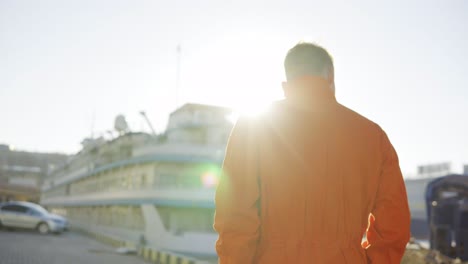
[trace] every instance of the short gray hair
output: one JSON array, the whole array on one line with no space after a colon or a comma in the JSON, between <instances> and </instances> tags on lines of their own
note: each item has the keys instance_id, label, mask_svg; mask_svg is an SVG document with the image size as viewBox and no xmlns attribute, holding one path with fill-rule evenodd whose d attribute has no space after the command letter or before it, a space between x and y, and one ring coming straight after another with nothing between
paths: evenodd
<instances>
[{"instance_id":1,"label":"short gray hair","mask_svg":"<svg viewBox=\"0 0 468 264\"><path fill-rule=\"evenodd\" d=\"M284 63L287 81L289 81L302 76L318 76L328 78L330 74L333 74L334 69L333 60L329 53L322 47L313 43L305 42L300 42L288 51Z\"/></svg>"}]
</instances>

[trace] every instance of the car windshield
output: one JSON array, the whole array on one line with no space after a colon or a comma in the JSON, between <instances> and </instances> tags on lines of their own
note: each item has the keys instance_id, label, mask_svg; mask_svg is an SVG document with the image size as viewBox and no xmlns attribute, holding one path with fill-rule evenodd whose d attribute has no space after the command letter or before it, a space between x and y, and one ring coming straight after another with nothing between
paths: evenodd
<instances>
[{"instance_id":1,"label":"car windshield","mask_svg":"<svg viewBox=\"0 0 468 264\"><path fill-rule=\"evenodd\" d=\"M36 205L30 208L37 212L41 214L42 215L46 215L50 213L45 209L42 207L38 205Z\"/></svg>"}]
</instances>

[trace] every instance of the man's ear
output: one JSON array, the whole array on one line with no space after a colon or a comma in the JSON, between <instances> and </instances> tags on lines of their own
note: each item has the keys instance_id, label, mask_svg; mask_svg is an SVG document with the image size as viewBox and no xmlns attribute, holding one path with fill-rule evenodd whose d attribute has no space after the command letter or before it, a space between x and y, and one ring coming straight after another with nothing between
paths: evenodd
<instances>
[{"instance_id":1,"label":"man's ear","mask_svg":"<svg viewBox=\"0 0 468 264\"><path fill-rule=\"evenodd\" d=\"M289 83L285 81L283 83L282 81L282 86L285 99L286 98L288 97L290 92Z\"/></svg>"}]
</instances>

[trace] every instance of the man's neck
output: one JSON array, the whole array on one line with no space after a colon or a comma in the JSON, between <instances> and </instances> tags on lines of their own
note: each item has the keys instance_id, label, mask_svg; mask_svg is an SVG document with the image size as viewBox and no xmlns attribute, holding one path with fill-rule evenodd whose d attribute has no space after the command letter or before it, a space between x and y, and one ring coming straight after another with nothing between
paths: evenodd
<instances>
[{"instance_id":1,"label":"man's neck","mask_svg":"<svg viewBox=\"0 0 468 264\"><path fill-rule=\"evenodd\" d=\"M319 110L325 108L336 103L336 100L334 90L326 79L314 77L304 78L297 80L292 83L293 87L293 91L287 96L286 101L300 108L313 109Z\"/></svg>"}]
</instances>

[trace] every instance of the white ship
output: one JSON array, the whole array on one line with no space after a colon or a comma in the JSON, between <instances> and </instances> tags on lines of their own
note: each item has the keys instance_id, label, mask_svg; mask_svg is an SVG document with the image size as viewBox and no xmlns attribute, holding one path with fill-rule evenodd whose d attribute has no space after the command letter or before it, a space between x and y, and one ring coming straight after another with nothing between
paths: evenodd
<instances>
[{"instance_id":1,"label":"white ship","mask_svg":"<svg viewBox=\"0 0 468 264\"><path fill-rule=\"evenodd\" d=\"M219 107L195 104L187 104L171 113L165 133L155 136L144 133L134 133L122 131L120 137L107 141L103 139L86 140L81 151L72 157L66 165L50 174L44 182L41 203L53 211L68 216L72 226L93 233L105 234L138 244L142 243L162 250L186 255L203 257L215 256L214 244L217 236L213 230L214 194L227 141L233 124L228 117L232 114L230 109Z\"/></svg>"}]
</instances>

